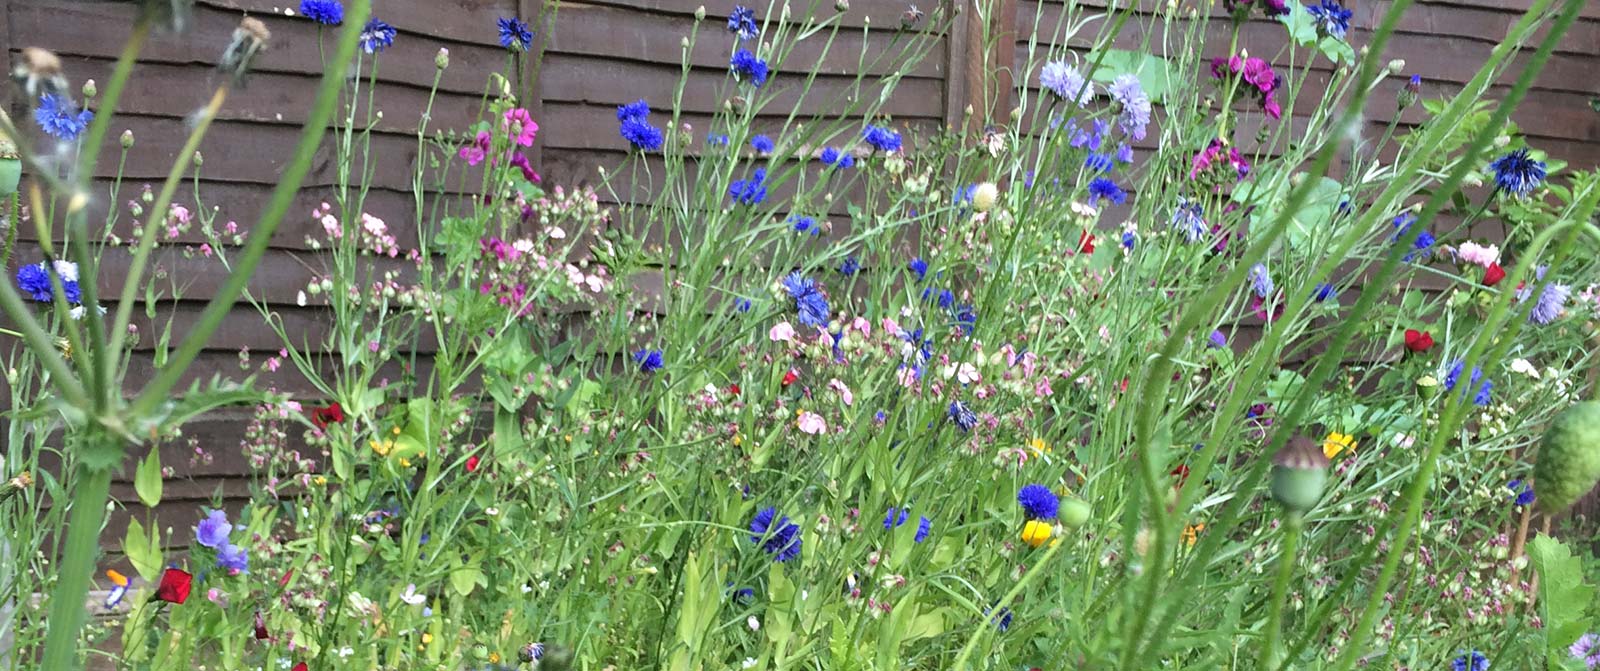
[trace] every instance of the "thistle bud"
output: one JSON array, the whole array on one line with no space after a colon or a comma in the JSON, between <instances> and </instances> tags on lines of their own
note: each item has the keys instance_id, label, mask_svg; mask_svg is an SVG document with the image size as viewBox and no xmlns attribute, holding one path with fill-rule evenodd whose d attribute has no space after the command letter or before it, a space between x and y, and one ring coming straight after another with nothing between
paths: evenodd
<instances>
[{"instance_id":1,"label":"thistle bud","mask_svg":"<svg viewBox=\"0 0 1600 671\"><path fill-rule=\"evenodd\" d=\"M434 63L438 70L443 70L449 67L450 62L448 49L441 47L435 56Z\"/></svg>"},{"instance_id":2,"label":"thistle bud","mask_svg":"<svg viewBox=\"0 0 1600 671\"><path fill-rule=\"evenodd\" d=\"M1573 405L1560 413L1551 421L1541 441L1534 470L1533 479L1538 488L1537 505L1542 512L1553 515L1564 511L1590 490L1600 479L1600 401L1588 401Z\"/></svg>"},{"instance_id":3,"label":"thistle bud","mask_svg":"<svg viewBox=\"0 0 1600 671\"><path fill-rule=\"evenodd\" d=\"M1305 437L1295 436L1273 459L1271 490L1273 497L1291 513L1303 513L1311 509L1319 501L1326 483L1329 460L1317 443Z\"/></svg>"},{"instance_id":4,"label":"thistle bud","mask_svg":"<svg viewBox=\"0 0 1600 671\"><path fill-rule=\"evenodd\" d=\"M254 58L266 49L271 36L270 32L261 21L252 17L245 17L234 32L232 40L219 63L219 69L232 75L237 82L241 83L248 71Z\"/></svg>"},{"instance_id":5,"label":"thistle bud","mask_svg":"<svg viewBox=\"0 0 1600 671\"><path fill-rule=\"evenodd\" d=\"M131 130L124 130L120 137L120 143L123 149L128 149L134 146L135 139Z\"/></svg>"},{"instance_id":6,"label":"thistle bud","mask_svg":"<svg viewBox=\"0 0 1600 671\"><path fill-rule=\"evenodd\" d=\"M97 95L98 91L96 83L94 79L89 79L84 82L81 90L82 94L85 99L89 99L93 98Z\"/></svg>"}]
</instances>

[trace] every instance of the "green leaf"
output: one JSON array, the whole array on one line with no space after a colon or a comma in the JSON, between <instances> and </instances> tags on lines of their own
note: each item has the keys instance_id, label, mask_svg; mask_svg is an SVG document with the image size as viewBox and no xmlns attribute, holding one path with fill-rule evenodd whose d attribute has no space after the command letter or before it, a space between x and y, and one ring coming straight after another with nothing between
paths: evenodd
<instances>
[{"instance_id":1,"label":"green leaf","mask_svg":"<svg viewBox=\"0 0 1600 671\"><path fill-rule=\"evenodd\" d=\"M157 529L153 528L147 533L142 523L136 518L130 518L123 544L123 551L138 574L147 582L154 582L160 575L162 563L162 557Z\"/></svg>"},{"instance_id":2,"label":"green leaf","mask_svg":"<svg viewBox=\"0 0 1600 671\"><path fill-rule=\"evenodd\" d=\"M1317 44L1319 49L1327 58L1336 63L1356 63L1356 53L1353 47L1345 41L1331 36L1324 36Z\"/></svg>"},{"instance_id":3,"label":"green leaf","mask_svg":"<svg viewBox=\"0 0 1600 671\"><path fill-rule=\"evenodd\" d=\"M136 470L134 481L136 493L142 503L148 507L154 508L160 503L163 491L163 484L162 469L159 457L159 450L153 445L146 458L141 461Z\"/></svg>"},{"instance_id":4,"label":"green leaf","mask_svg":"<svg viewBox=\"0 0 1600 671\"><path fill-rule=\"evenodd\" d=\"M1541 535L1528 544L1528 554L1541 579L1540 598L1549 669L1560 669L1568 655L1567 648L1586 632L1588 622L1585 612L1591 607L1595 594L1595 588L1584 581L1582 560L1574 556L1569 548L1553 537Z\"/></svg>"},{"instance_id":5,"label":"green leaf","mask_svg":"<svg viewBox=\"0 0 1600 671\"><path fill-rule=\"evenodd\" d=\"M479 568L467 566L455 569L450 575L450 582L457 593L464 597L469 596L477 586L486 582L485 574Z\"/></svg>"}]
</instances>

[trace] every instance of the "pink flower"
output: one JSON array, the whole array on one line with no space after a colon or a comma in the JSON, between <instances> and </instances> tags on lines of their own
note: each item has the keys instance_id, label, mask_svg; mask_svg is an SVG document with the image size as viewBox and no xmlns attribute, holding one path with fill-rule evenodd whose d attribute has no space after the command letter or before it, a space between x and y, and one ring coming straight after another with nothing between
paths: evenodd
<instances>
[{"instance_id":1,"label":"pink flower","mask_svg":"<svg viewBox=\"0 0 1600 671\"><path fill-rule=\"evenodd\" d=\"M769 329L769 339L774 342L792 342L796 334L795 330L789 322L785 321L777 324Z\"/></svg>"},{"instance_id":2,"label":"pink flower","mask_svg":"<svg viewBox=\"0 0 1600 671\"><path fill-rule=\"evenodd\" d=\"M864 336L870 337L871 333L871 324L869 320L861 317L856 317L852 323L852 327L862 334Z\"/></svg>"},{"instance_id":3,"label":"pink flower","mask_svg":"<svg viewBox=\"0 0 1600 671\"><path fill-rule=\"evenodd\" d=\"M459 151L459 156L467 162L469 166L475 167L484 161L491 147L491 135L486 131L482 131L477 136L474 143L462 147Z\"/></svg>"},{"instance_id":4,"label":"pink flower","mask_svg":"<svg viewBox=\"0 0 1600 671\"><path fill-rule=\"evenodd\" d=\"M956 376L959 382L964 385L968 385L981 382L981 376L978 370L973 364L964 362L957 367Z\"/></svg>"},{"instance_id":5,"label":"pink flower","mask_svg":"<svg viewBox=\"0 0 1600 671\"><path fill-rule=\"evenodd\" d=\"M821 434L826 431L826 424L824 418L815 413L807 411L801 413L797 421L797 426L802 432L813 435Z\"/></svg>"},{"instance_id":6,"label":"pink flower","mask_svg":"<svg viewBox=\"0 0 1600 671\"><path fill-rule=\"evenodd\" d=\"M915 369L909 366L902 366L896 373L897 380L901 386L908 388L912 388L916 386L917 382L917 374Z\"/></svg>"},{"instance_id":7,"label":"pink flower","mask_svg":"<svg viewBox=\"0 0 1600 671\"><path fill-rule=\"evenodd\" d=\"M1457 250L1457 255L1460 260L1466 263L1486 268L1498 262L1500 251L1496 245L1483 246L1471 241L1461 243Z\"/></svg>"},{"instance_id":8,"label":"pink flower","mask_svg":"<svg viewBox=\"0 0 1600 671\"><path fill-rule=\"evenodd\" d=\"M1054 395L1048 378L1041 377L1035 384L1034 391L1036 397L1042 398Z\"/></svg>"},{"instance_id":9,"label":"pink flower","mask_svg":"<svg viewBox=\"0 0 1600 671\"><path fill-rule=\"evenodd\" d=\"M828 388L838 394L843 402L847 406L852 406L854 398L853 393L847 385L836 378L829 380Z\"/></svg>"},{"instance_id":10,"label":"pink flower","mask_svg":"<svg viewBox=\"0 0 1600 671\"><path fill-rule=\"evenodd\" d=\"M524 155L519 153L512 156L510 163L511 165L520 169L525 179L532 183L539 183L541 179L540 175L532 169L530 162Z\"/></svg>"},{"instance_id":11,"label":"pink flower","mask_svg":"<svg viewBox=\"0 0 1600 671\"><path fill-rule=\"evenodd\" d=\"M505 111L504 118L504 126L508 135L515 144L527 147L532 146L539 127L533 120L527 110L520 108Z\"/></svg>"}]
</instances>

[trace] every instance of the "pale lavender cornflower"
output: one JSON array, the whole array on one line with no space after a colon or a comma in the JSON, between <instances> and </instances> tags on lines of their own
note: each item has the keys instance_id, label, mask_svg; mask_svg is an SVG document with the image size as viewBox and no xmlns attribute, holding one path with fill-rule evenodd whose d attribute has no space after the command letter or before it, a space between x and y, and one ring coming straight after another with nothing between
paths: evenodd
<instances>
[{"instance_id":1,"label":"pale lavender cornflower","mask_svg":"<svg viewBox=\"0 0 1600 671\"><path fill-rule=\"evenodd\" d=\"M1582 636L1568 648L1571 658L1583 662L1587 669L1594 670L1600 667L1600 634L1592 633L1587 633Z\"/></svg>"},{"instance_id":2,"label":"pale lavender cornflower","mask_svg":"<svg viewBox=\"0 0 1600 671\"><path fill-rule=\"evenodd\" d=\"M1571 287L1567 285L1551 282L1539 295L1529 315L1529 322L1539 325L1547 325L1558 319L1563 312L1572 292ZM1526 283L1517 290L1516 297L1519 303L1524 303L1531 297L1535 286L1543 280L1548 268L1547 266L1538 266L1535 270L1535 280Z\"/></svg>"},{"instance_id":3,"label":"pale lavender cornflower","mask_svg":"<svg viewBox=\"0 0 1600 671\"><path fill-rule=\"evenodd\" d=\"M1135 140L1144 139L1152 110L1150 100L1136 76L1131 74L1125 74L1116 78L1108 87L1108 93L1121 107L1116 121L1123 133Z\"/></svg>"},{"instance_id":4,"label":"pale lavender cornflower","mask_svg":"<svg viewBox=\"0 0 1600 671\"><path fill-rule=\"evenodd\" d=\"M1257 296L1264 299L1270 297L1274 292L1275 286L1271 278L1265 265L1258 263L1251 268L1249 272L1249 280L1253 290Z\"/></svg>"},{"instance_id":5,"label":"pale lavender cornflower","mask_svg":"<svg viewBox=\"0 0 1600 671\"><path fill-rule=\"evenodd\" d=\"M1094 85L1085 79L1076 68L1063 61L1054 61L1044 64L1040 74L1040 84L1062 100L1076 100L1076 104L1081 107L1088 104L1094 97Z\"/></svg>"},{"instance_id":6,"label":"pale lavender cornflower","mask_svg":"<svg viewBox=\"0 0 1600 671\"><path fill-rule=\"evenodd\" d=\"M195 534L196 542L201 546L214 549L227 544L232 528L225 511L219 510L212 510L195 528Z\"/></svg>"}]
</instances>

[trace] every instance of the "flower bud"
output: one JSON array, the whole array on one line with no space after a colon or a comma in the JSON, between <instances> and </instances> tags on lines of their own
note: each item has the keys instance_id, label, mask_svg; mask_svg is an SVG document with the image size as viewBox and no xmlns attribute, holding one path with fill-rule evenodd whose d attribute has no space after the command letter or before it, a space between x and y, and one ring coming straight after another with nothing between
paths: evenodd
<instances>
[{"instance_id":1,"label":"flower bud","mask_svg":"<svg viewBox=\"0 0 1600 671\"><path fill-rule=\"evenodd\" d=\"M124 130L120 137L121 147L125 149L133 148L135 139L131 130Z\"/></svg>"},{"instance_id":2,"label":"flower bud","mask_svg":"<svg viewBox=\"0 0 1600 671\"><path fill-rule=\"evenodd\" d=\"M847 12L850 8L849 0L835 0L834 6L837 12Z\"/></svg>"},{"instance_id":3,"label":"flower bud","mask_svg":"<svg viewBox=\"0 0 1600 671\"><path fill-rule=\"evenodd\" d=\"M199 151L194 151L193 162L196 167L203 166L203 154Z\"/></svg>"},{"instance_id":4,"label":"flower bud","mask_svg":"<svg viewBox=\"0 0 1600 671\"><path fill-rule=\"evenodd\" d=\"M1271 490L1273 497L1291 513L1303 513L1311 509L1320 500L1326 483L1329 461L1320 447L1314 441L1296 435L1273 459Z\"/></svg>"},{"instance_id":5,"label":"flower bud","mask_svg":"<svg viewBox=\"0 0 1600 671\"><path fill-rule=\"evenodd\" d=\"M438 70L444 70L450 65L449 49L441 47L435 56L434 63Z\"/></svg>"},{"instance_id":6,"label":"flower bud","mask_svg":"<svg viewBox=\"0 0 1600 671\"><path fill-rule=\"evenodd\" d=\"M1397 75L1405 69L1406 63L1405 59L1397 59L1399 58L1388 61L1387 67L1390 74Z\"/></svg>"},{"instance_id":7,"label":"flower bud","mask_svg":"<svg viewBox=\"0 0 1600 671\"><path fill-rule=\"evenodd\" d=\"M1062 501L1059 513L1059 518L1065 526L1072 528L1082 527L1089 520L1092 510L1088 503L1076 497L1069 497Z\"/></svg>"},{"instance_id":8,"label":"flower bud","mask_svg":"<svg viewBox=\"0 0 1600 671\"><path fill-rule=\"evenodd\" d=\"M1600 401L1589 401L1575 404L1558 414L1549 424L1542 439L1535 466L1533 479L1538 489L1537 505L1541 511L1553 515L1564 511L1590 490L1600 479Z\"/></svg>"},{"instance_id":9,"label":"flower bud","mask_svg":"<svg viewBox=\"0 0 1600 671\"><path fill-rule=\"evenodd\" d=\"M707 13L706 7L703 5L699 5L694 14L696 21L701 21L705 20Z\"/></svg>"},{"instance_id":10,"label":"flower bud","mask_svg":"<svg viewBox=\"0 0 1600 671\"><path fill-rule=\"evenodd\" d=\"M1421 89L1421 80L1420 75L1413 75L1398 94L1397 101L1399 108L1403 110L1415 104L1420 99Z\"/></svg>"},{"instance_id":11,"label":"flower bud","mask_svg":"<svg viewBox=\"0 0 1600 671\"><path fill-rule=\"evenodd\" d=\"M87 79L82 86L82 94L86 99L95 98L98 92L96 83L94 79Z\"/></svg>"}]
</instances>

